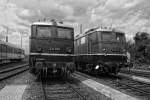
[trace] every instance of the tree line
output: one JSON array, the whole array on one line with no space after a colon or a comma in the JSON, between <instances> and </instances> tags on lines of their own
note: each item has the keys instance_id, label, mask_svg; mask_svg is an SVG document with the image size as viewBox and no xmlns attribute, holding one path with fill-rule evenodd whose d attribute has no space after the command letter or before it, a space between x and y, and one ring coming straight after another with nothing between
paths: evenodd
<instances>
[{"instance_id":1,"label":"tree line","mask_svg":"<svg viewBox=\"0 0 150 100\"><path fill-rule=\"evenodd\" d=\"M133 38L134 40L134 42L128 41L127 40L126 47L127 51L131 54L131 61L134 63L138 63L136 64L141 63L150 64L150 34L146 32L137 32Z\"/></svg>"}]
</instances>

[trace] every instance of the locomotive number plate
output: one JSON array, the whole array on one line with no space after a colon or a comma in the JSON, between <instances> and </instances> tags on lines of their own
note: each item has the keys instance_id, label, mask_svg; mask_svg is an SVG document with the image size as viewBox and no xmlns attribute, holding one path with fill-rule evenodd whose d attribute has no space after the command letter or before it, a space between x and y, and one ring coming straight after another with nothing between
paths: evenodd
<instances>
[{"instance_id":1,"label":"locomotive number plate","mask_svg":"<svg viewBox=\"0 0 150 100\"><path fill-rule=\"evenodd\" d=\"M60 50L60 48L49 48L49 51L56 51Z\"/></svg>"}]
</instances>

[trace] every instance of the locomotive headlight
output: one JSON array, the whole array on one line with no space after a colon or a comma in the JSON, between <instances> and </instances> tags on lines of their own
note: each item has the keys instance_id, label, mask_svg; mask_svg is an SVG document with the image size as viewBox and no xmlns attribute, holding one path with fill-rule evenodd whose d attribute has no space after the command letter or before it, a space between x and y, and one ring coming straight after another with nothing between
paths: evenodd
<instances>
[{"instance_id":1,"label":"locomotive headlight","mask_svg":"<svg viewBox=\"0 0 150 100\"><path fill-rule=\"evenodd\" d=\"M95 69L99 69L100 66L98 65L96 65Z\"/></svg>"},{"instance_id":2,"label":"locomotive headlight","mask_svg":"<svg viewBox=\"0 0 150 100\"><path fill-rule=\"evenodd\" d=\"M124 52L127 52L125 51L127 50L123 49Z\"/></svg>"},{"instance_id":3,"label":"locomotive headlight","mask_svg":"<svg viewBox=\"0 0 150 100\"><path fill-rule=\"evenodd\" d=\"M101 50L106 51L106 49L104 48Z\"/></svg>"}]
</instances>

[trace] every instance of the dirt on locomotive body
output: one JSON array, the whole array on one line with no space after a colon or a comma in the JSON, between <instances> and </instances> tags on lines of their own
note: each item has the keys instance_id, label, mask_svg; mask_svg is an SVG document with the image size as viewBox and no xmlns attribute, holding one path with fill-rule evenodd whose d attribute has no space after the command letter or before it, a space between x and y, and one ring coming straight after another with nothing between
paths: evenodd
<instances>
[{"instance_id":1,"label":"dirt on locomotive body","mask_svg":"<svg viewBox=\"0 0 150 100\"><path fill-rule=\"evenodd\" d=\"M122 32L112 28L102 27L99 27L91 29L84 33L79 35L75 38L75 59L76 69L83 72L86 72L94 74L115 74L115 75L119 72L121 68L126 67L127 67L129 63L127 62L128 58L126 52L125 45L126 41L125 34Z\"/></svg>"},{"instance_id":2,"label":"dirt on locomotive body","mask_svg":"<svg viewBox=\"0 0 150 100\"><path fill-rule=\"evenodd\" d=\"M38 77L54 77L67 76L72 73L74 72L74 60L73 56L74 52L74 29L72 28L58 23L54 20L50 21L52 22L36 22L32 24L31 28L30 47L30 55L29 59L30 71L32 73Z\"/></svg>"}]
</instances>

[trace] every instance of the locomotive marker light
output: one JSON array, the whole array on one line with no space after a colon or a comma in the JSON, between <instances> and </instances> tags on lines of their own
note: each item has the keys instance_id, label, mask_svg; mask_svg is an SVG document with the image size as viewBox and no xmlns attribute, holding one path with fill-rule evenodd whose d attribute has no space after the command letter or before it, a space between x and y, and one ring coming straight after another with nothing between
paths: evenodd
<instances>
[{"instance_id":1,"label":"locomotive marker light","mask_svg":"<svg viewBox=\"0 0 150 100\"><path fill-rule=\"evenodd\" d=\"M100 66L98 65L97 64L95 68L96 70L99 69Z\"/></svg>"}]
</instances>

